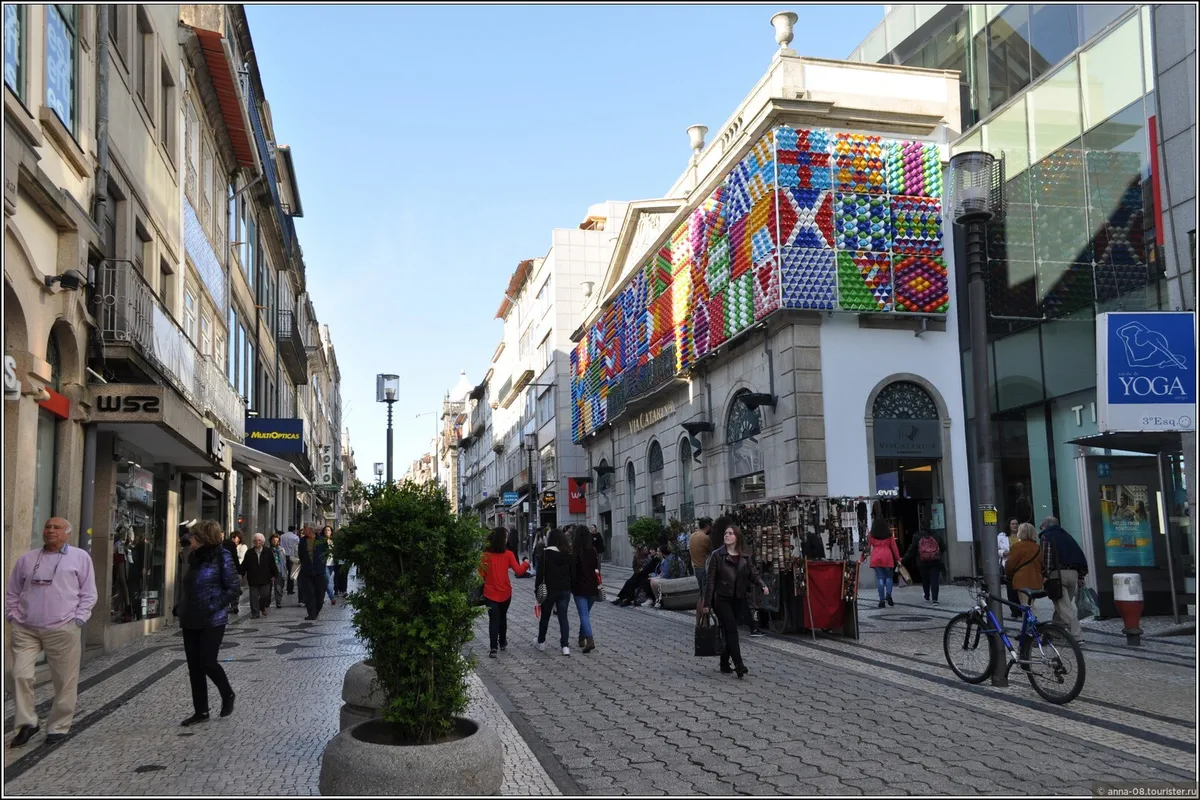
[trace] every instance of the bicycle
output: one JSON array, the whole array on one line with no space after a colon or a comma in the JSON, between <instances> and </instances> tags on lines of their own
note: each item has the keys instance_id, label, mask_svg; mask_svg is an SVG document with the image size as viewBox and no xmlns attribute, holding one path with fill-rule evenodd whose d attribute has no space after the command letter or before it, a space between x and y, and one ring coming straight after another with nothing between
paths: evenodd
<instances>
[{"instance_id":1,"label":"bicycle","mask_svg":"<svg viewBox=\"0 0 1200 800\"><path fill-rule=\"evenodd\" d=\"M995 667L990 639L998 635L1008 653L1008 662L1004 667L1006 677L1014 665L1025 672L1034 690L1045 700L1056 705L1066 704L1076 698L1082 690L1086 677L1086 667L1080 646L1067 629L1057 623L1039 621L1030 607L988 594L983 578L977 577L968 580L976 590L976 602L973 608L952 618L945 628L943 646L948 665L960 679L970 684L979 684L991 676ZM1015 646L987 604L990 599L1020 611L1022 615L1021 630ZM981 641L983 645L983 667L977 671L971 666L962 666L956 660L956 656L972 662L980 656ZM1047 596L1044 591L1027 592L1030 601ZM1066 688L1065 694L1057 691L1056 687Z\"/></svg>"}]
</instances>

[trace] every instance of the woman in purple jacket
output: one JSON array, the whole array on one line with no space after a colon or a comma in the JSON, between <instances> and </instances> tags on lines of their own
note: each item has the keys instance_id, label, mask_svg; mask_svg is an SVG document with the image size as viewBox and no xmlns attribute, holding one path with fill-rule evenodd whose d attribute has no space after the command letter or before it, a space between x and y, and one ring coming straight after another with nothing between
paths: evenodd
<instances>
[{"instance_id":1,"label":"woman in purple jacket","mask_svg":"<svg viewBox=\"0 0 1200 800\"><path fill-rule=\"evenodd\" d=\"M201 523L192 534L192 548L187 560L187 568L181 580L182 588L175 614L180 620L193 698L194 714L180 724L186 727L209 719L207 679L212 679L222 698L221 717L229 716L233 712L235 695L224 670L217 659L229 615L229 604L241 593L240 578L232 556L222 544L224 535L218 522L207 520Z\"/></svg>"}]
</instances>

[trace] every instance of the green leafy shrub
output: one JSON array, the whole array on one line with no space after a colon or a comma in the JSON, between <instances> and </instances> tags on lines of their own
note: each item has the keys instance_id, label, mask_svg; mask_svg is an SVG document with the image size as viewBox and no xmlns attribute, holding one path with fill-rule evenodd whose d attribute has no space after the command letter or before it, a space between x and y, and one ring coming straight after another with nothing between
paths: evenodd
<instances>
[{"instance_id":1,"label":"green leafy shrub","mask_svg":"<svg viewBox=\"0 0 1200 800\"><path fill-rule=\"evenodd\" d=\"M472 622L481 609L469 605L468 592L480 582L478 571L486 532L474 521L454 514L443 490L435 484L405 484L364 488L363 509L342 528L335 540L339 558L357 568L363 586L346 598L354 613L354 628L365 643L386 700L382 717L393 726L398 741L422 745L443 739L451 730L453 716L464 713L468 702L466 679L475 662L463 654L463 646L473 637Z\"/></svg>"},{"instance_id":2,"label":"green leafy shrub","mask_svg":"<svg viewBox=\"0 0 1200 800\"><path fill-rule=\"evenodd\" d=\"M651 517L641 517L634 521L629 528L628 535L630 543L636 548L656 549L659 545L660 540L666 534L666 530L661 522Z\"/></svg>"}]
</instances>

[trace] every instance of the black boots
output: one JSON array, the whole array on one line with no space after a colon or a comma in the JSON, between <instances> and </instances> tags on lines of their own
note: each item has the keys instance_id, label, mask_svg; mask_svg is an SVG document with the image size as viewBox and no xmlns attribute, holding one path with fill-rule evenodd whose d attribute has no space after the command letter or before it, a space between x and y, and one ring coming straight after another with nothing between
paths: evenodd
<instances>
[{"instance_id":1,"label":"black boots","mask_svg":"<svg viewBox=\"0 0 1200 800\"><path fill-rule=\"evenodd\" d=\"M588 653L595 649L596 646L593 637L587 637L582 639L581 638L582 645L582 649L584 653Z\"/></svg>"},{"instance_id":2,"label":"black boots","mask_svg":"<svg viewBox=\"0 0 1200 800\"><path fill-rule=\"evenodd\" d=\"M187 727L209 720L209 715L208 711L203 713L196 713L182 722L180 726Z\"/></svg>"},{"instance_id":3,"label":"black boots","mask_svg":"<svg viewBox=\"0 0 1200 800\"><path fill-rule=\"evenodd\" d=\"M220 713L220 717L226 717L232 715L234 708L235 694L230 694L229 696L222 699L222 705Z\"/></svg>"}]
</instances>

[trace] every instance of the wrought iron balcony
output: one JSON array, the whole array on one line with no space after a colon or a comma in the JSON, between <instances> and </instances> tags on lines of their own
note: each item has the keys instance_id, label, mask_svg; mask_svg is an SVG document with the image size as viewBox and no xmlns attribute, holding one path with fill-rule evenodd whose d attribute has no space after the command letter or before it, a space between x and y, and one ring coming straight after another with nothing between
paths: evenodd
<instances>
[{"instance_id":1,"label":"wrought iron balcony","mask_svg":"<svg viewBox=\"0 0 1200 800\"><path fill-rule=\"evenodd\" d=\"M244 440L245 430L246 403L229 382L224 370L220 368L212 357L201 356L202 393L206 412L218 424L224 426L223 434L240 442Z\"/></svg>"},{"instance_id":2,"label":"wrought iron balcony","mask_svg":"<svg viewBox=\"0 0 1200 800\"><path fill-rule=\"evenodd\" d=\"M293 383L297 385L304 385L308 383L308 355L298 322L296 312L292 311L281 311L278 315L278 336L279 354Z\"/></svg>"}]
</instances>

